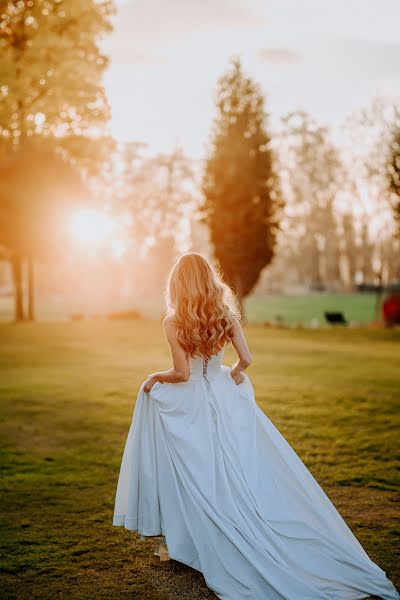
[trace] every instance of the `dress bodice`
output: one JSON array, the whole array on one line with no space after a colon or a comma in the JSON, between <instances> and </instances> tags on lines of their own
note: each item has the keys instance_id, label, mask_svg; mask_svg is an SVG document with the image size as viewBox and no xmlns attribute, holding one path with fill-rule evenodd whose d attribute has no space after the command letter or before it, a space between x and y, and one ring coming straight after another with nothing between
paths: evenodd
<instances>
[{"instance_id":1,"label":"dress bodice","mask_svg":"<svg viewBox=\"0 0 400 600\"><path fill-rule=\"evenodd\" d=\"M209 358L201 357L203 356L193 357L189 357L190 375L190 379L209 378L218 375L221 369L223 355L224 353L225 345L220 351Z\"/></svg>"}]
</instances>

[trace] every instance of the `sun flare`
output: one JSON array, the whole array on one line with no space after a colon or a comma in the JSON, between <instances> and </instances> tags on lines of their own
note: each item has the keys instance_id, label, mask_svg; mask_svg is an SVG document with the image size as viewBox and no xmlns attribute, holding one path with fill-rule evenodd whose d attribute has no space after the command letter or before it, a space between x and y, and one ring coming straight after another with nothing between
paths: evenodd
<instances>
[{"instance_id":1,"label":"sun flare","mask_svg":"<svg viewBox=\"0 0 400 600\"><path fill-rule=\"evenodd\" d=\"M75 240L82 243L93 244L98 244L106 241L111 237L115 230L115 221L106 214L100 211L92 209L83 209L76 212L71 219L71 232Z\"/></svg>"}]
</instances>

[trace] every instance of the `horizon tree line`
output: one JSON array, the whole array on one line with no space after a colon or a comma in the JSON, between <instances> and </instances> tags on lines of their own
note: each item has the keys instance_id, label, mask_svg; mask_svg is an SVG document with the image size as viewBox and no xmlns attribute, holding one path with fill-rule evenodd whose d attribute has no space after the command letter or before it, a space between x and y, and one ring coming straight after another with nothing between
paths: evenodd
<instances>
[{"instance_id":1,"label":"horizon tree line","mask_svg":"<svg viewBox=\"0 0 400 600\"><path fill-rule=\"evenodd\" d=\"M144 156L139 143L118 146L107 131L109 108L101 78L108 61L99 48L99 39L111 31L112 1L72 0L67 4L50 4L42 0L34 3L6 3L0 17L0 72L2 76L0 95L0 240L2 256L11 262L14 283L16 321L25 319L23 303L23 264L27 264L28 320L34 319L34 265L36 261L61 260L67 249L58 224L79 202L130 213L129 236L137 248L150 250L160 236L181 247L196 236L196 224L203 223L207 228L211 253L240 302L254 289L268 266L279 280L279 269L314 287L328 283L351 286L357 278L392 277L397 266L391 255L396 246L391 229L394 221L400 236L400 138L399 111L394 108L389 119L379 102L349 120L345 127L359 142L351 147L350 162L332 140L329 130L303 111L296 111L283 118L279 130L271 132L263 95L257 83L245 74L240 60L235 57L217 83L216 112L203 168L189 160L180 149L155 157ZM367 153L358 153L361 138L379 118L380 136L371 142ZM358 211L366 188L381 230L371 229L371 215ZM394 220L388 223L388 206L392 207Z\"/></svg>"}]
</instances>

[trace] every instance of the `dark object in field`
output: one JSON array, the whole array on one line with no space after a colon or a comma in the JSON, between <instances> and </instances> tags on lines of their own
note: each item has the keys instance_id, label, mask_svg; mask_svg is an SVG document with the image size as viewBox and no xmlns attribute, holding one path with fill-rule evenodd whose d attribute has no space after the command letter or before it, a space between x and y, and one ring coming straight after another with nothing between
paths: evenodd
<instances>
[{"instance_id":1,"label":"dark object in field","mask_svg":"<svg viewBox=\"0 0 400 600\"><path fill-rule=\"evenodd\" d=\"M327 322L334 325L345 325L348 323L347 322L342 312L324 312L324 315Z\"/></svg>"},{"instance_id":2,"label":"dark object in field","mask_svg":"<svg viewBox=\"0 0 400 600\"><path fill-rule=\"evenodd\" d=\"M400 295L396 294L392 294L385 299L382 305L382 310L383 316L386 326L400 325Z\"/></svg>"},{"instance_id":3,"label":"dark object in field","mask_svg":"<svg viewBox=\"0 0 400 600\"><path fill-rule=\"evenodd\" d=\"M138 311L134 309L130 309L130 310L121 311L110 313L107 315L109 320L128 320L141 319L142 317L141 313Z\"/></svg>"}]
</instances>

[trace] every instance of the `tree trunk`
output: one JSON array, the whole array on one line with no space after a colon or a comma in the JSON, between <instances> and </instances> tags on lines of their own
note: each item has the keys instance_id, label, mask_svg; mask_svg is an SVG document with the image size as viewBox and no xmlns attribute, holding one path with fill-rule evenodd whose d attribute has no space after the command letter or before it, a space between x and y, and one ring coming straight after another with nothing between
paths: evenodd
<instances>
[{"instance_id":1,"label":"tree trunk","mask_svg":"<svg viewBox=\"0 0 400 600\"><path fill-rule=\"evenodd\" d=\"M21 257L17 255L13 255L11 261L14 286L15 312L15 321L20 321L24 320L23 300L22 277L22 261Z\"/></svg>"},{"instance_id":2,"label":"tree trunk","mask_svg":"<svg viewBox=\"0 0 400 600\"><path fill-rule=\"evenodd\" d=\"M382 272L380 272L379 277L379 282L375 300L375 320L376 322L380 321L381 317L381 304L383 292L383 283Z\"/></svg>"},{"instance_id":3,"label":"tree trunk","mask_svg":"<svg viewBox=\"0 0 400 600\"><path fill-rule=\"evenodd\" d=\"M35 305L34 290L35 286L34 271L34 260L30 255L28 258L28 320L34 321L35 317Z\"/></svg>"}]
</instances>

